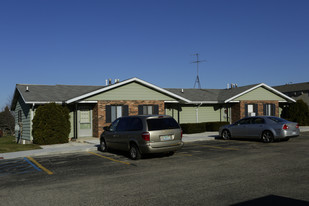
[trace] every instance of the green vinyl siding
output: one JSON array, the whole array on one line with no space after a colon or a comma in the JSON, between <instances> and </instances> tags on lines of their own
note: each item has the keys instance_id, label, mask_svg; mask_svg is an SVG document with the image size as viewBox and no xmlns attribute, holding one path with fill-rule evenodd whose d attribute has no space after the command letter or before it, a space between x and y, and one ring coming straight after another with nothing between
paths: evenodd
<instances>
[{"instance_id":1,"label":"green vinyl siding","mask_svg":"<svg viewBox=\"0 0 309 206\"><path fill-rule=\"evenodd\" d=\"M15 112L15 125L18 125L18 115L19 111L21 111L22 127L22 133L21 140L25 140L32 141L31 127L32 123L32 119L31 115L32 113L29 105L25 104L21 97L19 98L16 105ZM18 131L15 132L16 138L18 137Z\"/></svg>"},{"instance_id":2,"label":"green vinyl siding","mask_svg":"<svg viewBox=\"0 0 309 206\"><path fill-rule=\"evenodd\" d=\"M176 99L159 92L142 85L134 82L129 84L113 89L85 99L87 101L110 100L159 100L172 101Z\"/></svg>"},{"instance_id":3,"label":"green vinyl siding","mask_svg":"<svg viewBox=\"0 0 309 206\"><path fill-rule=\"evenodd\" d=\"M165 114L168 115L172 116L175 120L178 120L178 109L179 111L179 117L180 123L189 123L206 122L223 121L227 121L226 116L225 114L224 116L224 109L217 105L200 105L202 106L196 105L182 105L179 107L175 104L166 104L165 110ZM197 119L198 116L198 121Z\"/></svg>"},{"instance_id":4,"label":"green vinyl siding","mask_svg":"<svg viewBox=\"0 0 309 206\"><path fill-rule=\"evenodd\" d=\"M171 116L177 121L178 121L178 112L179 114L178 108L179 108L178 104L170 104L166 103L165 106L165 114Z\"/></svg>"},{"instance_id":5,"label":"green vinyl siding","mask_svg":"<svg viewBox=\"0 0 309 206\"><path fill-rule=\"evenodd\" d=\"M260 87L258 88L253 90L245 94L240 96L233 100L239 101L248 100L257 100L255 101L264 100L268 100L281 101L285 101L285 99L284 99L278 95L264 88Z\"/></svg>"},{"instance_id":6,"label":"green vinyl siding","mask_svg":"<svg viewBox=\"0 0 309 206\"><path fill-rule=\"evenodd\" d=\"M223 114L224 110L215 106L200 106L198 109L198 122L208 122L223 121Z\"/></svg>"}]
</instances>

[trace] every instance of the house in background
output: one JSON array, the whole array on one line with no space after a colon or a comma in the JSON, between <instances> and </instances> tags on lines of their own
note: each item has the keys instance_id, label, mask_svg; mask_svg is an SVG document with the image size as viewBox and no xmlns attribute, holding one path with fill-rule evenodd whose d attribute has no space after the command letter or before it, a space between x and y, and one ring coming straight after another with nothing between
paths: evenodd
<instances>
[{"instance_id":1,"label":"house in background","mask_svg":"<svg viewBox=\"0 0 309 206\"><path fill-rule=\"evenodd\" d=\"M304 83L289 84L277 86L272 87L279 91L292 98L295 100L297 100L302 99L309 107L309 82L302 82Z\"/></svg>"},{"instance_id":2,"label":"house in background","mask_svg":"<svg viewBox=\"0 0 309 206\"><path fill-rule=\"evenodd\" d=\"M192 123L203 122L224 121L233 122L245 116L264 115L270 115L279 116L283 104L294 102L296 101L275 89L264 84L259 84L240 87L235 87L224 89L165 89L152 84L137 78L132 78L121 82L117 81L113 84L102 86L54 85L35 85L17 84L11 106L11 110L15 111L15 122L20 131L15 134L21 134L21 139L23 143L28 142L32 142L32 122L36 109L41 105L53 102L65 105L70 109L70 117L71 127L70 138L76 138L93 136L98 138L103 131L103 127L109 125L112 121L121 116L149 114L165 114L173 116L180 123Z\"/></svg>"}]
</instances>

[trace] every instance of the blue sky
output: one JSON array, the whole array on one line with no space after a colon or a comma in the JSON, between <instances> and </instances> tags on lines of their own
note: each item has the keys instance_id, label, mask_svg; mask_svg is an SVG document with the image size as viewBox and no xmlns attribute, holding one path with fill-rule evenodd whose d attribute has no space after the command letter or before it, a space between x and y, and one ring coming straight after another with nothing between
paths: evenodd
<instances>
[{"instance_id":1,"label":"blue sky","mask_svg":"<svg viewBox=\"0 0 309 206\"><path fill-rule=\"evenodd\" d=\"M4 107L13 95L16 84L54 84L87 85L105 85L105 80L109 78L123 80L136 77L164 88L193 88L196 76L196 64L190 63L196 60L195 53L199 53L201 60L208 60L199 64L199 75L202 88L225 88L228 83L236 83L240 86L262 82L272 86L289 83L308 82L309 73L309 1L305 0L83 0L1 0L0 5L0 61L1 79L0 108Z\"/></svg>"}]
</instances>

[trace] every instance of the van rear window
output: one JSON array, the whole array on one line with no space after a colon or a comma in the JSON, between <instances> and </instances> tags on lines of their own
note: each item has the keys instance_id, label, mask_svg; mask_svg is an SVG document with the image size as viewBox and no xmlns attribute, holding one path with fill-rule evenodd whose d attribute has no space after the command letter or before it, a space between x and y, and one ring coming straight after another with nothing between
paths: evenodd
<instances>
[{"instance_id":1,"label":"van rear window","mask_svg":"<svg viewBox=\"0 0 309 206\"><path fill-rule=\"evenodd\" d=\"M176 129L180 128L179 124L174 120L176 119L170 118L161 118L159 119L149 119L147 120L148 128L149 131L160 130L172 129Z\"/></svg>"}]
</instances>

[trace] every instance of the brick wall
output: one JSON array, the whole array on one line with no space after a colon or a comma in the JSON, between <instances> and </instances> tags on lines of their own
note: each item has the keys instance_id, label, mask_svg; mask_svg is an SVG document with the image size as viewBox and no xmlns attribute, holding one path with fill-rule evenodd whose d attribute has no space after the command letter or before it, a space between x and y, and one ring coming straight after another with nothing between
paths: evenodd
<instances>
[{"instance_id":1,"label":"brick wall","mask_svg":"<svg viewBox=\"0 0 309 206\"><path fill-rule=\"evenodd\" d=\"M263 105L266 104L275 104L276 109L275 110L275 116L279 117L279 102L277 101L239 101L241 102L232 106L232 122L235 122L240 119L245 117L245 110L246 112L245 105L248 104L257 104L258 106L258 114L256 115L262 116L263 114Z\"/></svg>"},{"instance_id":2,"label":"brick wall","mask_svg":"<svg viewBox=\"0 0 309 206\"><path fill-rule=\"evenodd\" d=\"M159 105L159 114L165 114L164 101L148 100L119 100L117 101L99 101L96 105L93 110L93 136L96 137L100 137L100 135L103 131L103 127L111 125L109 124L111 123L106 123L106 105L128 105L129 112L129 116L134 115L138 115L138 105Z\"/></svg>"}]
</instances>

